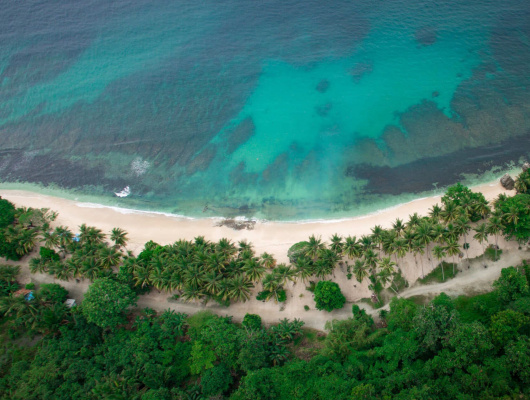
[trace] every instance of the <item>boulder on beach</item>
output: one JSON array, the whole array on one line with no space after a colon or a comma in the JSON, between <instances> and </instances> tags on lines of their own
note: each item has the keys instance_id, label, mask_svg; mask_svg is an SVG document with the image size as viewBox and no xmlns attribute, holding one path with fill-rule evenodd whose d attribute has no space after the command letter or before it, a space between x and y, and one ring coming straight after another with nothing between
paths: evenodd
<instances>
[{"instance_id":1,"label":"boulder on beach","mask_svg":"<svg viewBox=\"0 0 530 400\"><path fill-rule=\"evenodd\" d=\"M508 190L512 190L514 189L514 185L515 183L513 179L509 174L505 174L500 180L500 182L503 187Z\"/></svg>"},{"instance_id":2,"label":"boulder on beach","mask_svg":"<svg viewBox=\"0 0 530 400\"><path fill-rule=\"evenodd\" d=\"M529 162L525 162L522 167L523 172L526 172L529 168L530 170L530 164Z\"/></svg>"}]
</instances>

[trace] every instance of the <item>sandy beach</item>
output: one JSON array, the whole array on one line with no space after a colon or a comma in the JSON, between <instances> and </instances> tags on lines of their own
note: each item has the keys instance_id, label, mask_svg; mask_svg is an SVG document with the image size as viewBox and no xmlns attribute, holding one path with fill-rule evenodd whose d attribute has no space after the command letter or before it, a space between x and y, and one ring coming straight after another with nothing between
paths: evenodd
<instances>
[{"instance_id":1,"label":"sandy beach","mask_svg":"<svg viewBox=\"0 0 530 400\"><path fill-rule=\"evenodd\" d=\"M187 219L152 213L118 209L73 201L26 191L0 189L0 196L19 206L45 208L57 211L59 215L54 224L67 226L75 232L82 223L98 227L108 233L114 227L125 229L130 237L127 248L137 254L141 251L145 242L152 240L162 245L172 243L179 239L191 239L201 235L214 242L225 236L235 242L245 239L253 244L257 254L269 252L280 262L288 262L287 253L290 246L314 234L326 241L335 233L344 236L369 234L373 226L380 225L384 228L390 228L393 221L400 218L406 221L410 215L416 212L425 216L433 205L440 202L440 196L423 198L372 214L350 219L298 223L274 222L257 222L252 230L234 230L225 226L216 226L218 219ZM314 310L312 295L301 282L287 285L288 299L283 308L273 302L262 303L252 297L250 301L234 304L226 309L212 303L205 305L168 301L171 293L159 293L155 290L140 299L139 306L163 310L169 308L189 313L203 309L209 309L219 314L233 315L236 320L240 319L248 312L259 313L266 322L274 322L281 318L303 318L308 326L322 330L325 322L332 318L345 318L351 314L350 307L331 313ZM463 293L464 285L470 285L478 291L485 291L500 273L500 269L523 256L516 243L507 243L502 238L499 242L502 249L510 251L511 256L501 260L485 274L481 266L462 263L463 274L452 281L441 285L442 289L448 291L455 287L460 288L454 294ZM348 280L344 271L337 267L333 280L338 282L349 303L371 296L366 281L360 284L354 279ZM403 274L412 286L422 273L420 263L416 263L413 256L409 254L398 264ZM488 184L472 187L473 191L481 191L488 201L502 193L513 194L504 190L497 181ZM80 300L89 283L88 281L59 282L69 289L72 295ZM471 241L468 257L472 258L482 254L482 246L475 241ZM48 275L26 275L25 279L37 282L51 282L55 279ZM406 291L412 291L411 295L419 295L436 292L425 287L411 287ZM425 254L423 258L424 274L428 273L434 265ZM308 305L312 310L304 312L304 305ZM261 289L259 284L255 292Z\"/></svg>"}]
</instances>

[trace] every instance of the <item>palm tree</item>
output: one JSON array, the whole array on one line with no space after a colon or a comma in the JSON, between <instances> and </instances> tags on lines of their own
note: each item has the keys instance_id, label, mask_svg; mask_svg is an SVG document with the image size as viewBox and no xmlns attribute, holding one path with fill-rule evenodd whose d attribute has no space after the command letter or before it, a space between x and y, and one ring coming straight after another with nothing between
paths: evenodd
<instances>
[{"instance_id":1,"label":"palm tree","mask_svg":"<svg viewBox=\"0 0 530 400\"><path fill-rule=\"evenodd\" d=\"M185 285L182 292L181 298L188 302L194 300L200 300L203 296L204 295L202 291L197 287L192 285Z\"/></svg>"},{"instance_id":2,"label":"palm tree","mask_svg":"<svg viewBox=\"0 0 530 400\"><path fill-rule=\"evenodd\" d=\"M475 228L474 227L475 235L472 237L476 240L482 245L483 249L483 253L485 253L485 248L483 244L485 241L487 244L488 238L487 227L486 223L482 223Z\"/></svg>"},{"instance_id":3,"label":"palm tree","mask_svg":"<svg viewBox=\"0 0 530 400\"><path fill-rule=\"evenodd\" d=\"M498 234L504 230L505 228L500 217L493 215L489 220L487 226L487 233L495 236L495 259L497 259L498 239Z\"/></svg>"},{"instance_id":4,"label":"palm tree","mask_svg":"<svg viewBox=\"0 0 530 400\"><path fill-rule=\"evenodd\" d=\"M264 266L260 263L258 259L254 257L249 259L244 262L243 270L250 281L259 281L264 274L266 270Z\"/></svg>"},{"instance_id":5,"label":"palm tree","mask_svg":"<svg viewBox=\"0 0 530 400\"><path fill-rule=\"evenodd\" d=\"M344 250L349 259L359 258L361 255L361 250L360 246L357 242L357 240L355 236L351 237L352 236L349 236L345 239Z\"/></svg>"},{"instance_id":6,"label":"palm tree","mask_svg":"<svg viewBox=\"0 0 530 400\"><path fill-rule=\"evenodd\" d=\"M392 224L393 228L397 235L398 236L402 236L404 232L406 227L402 220L398 218L397 218L395 222Z\"/></svg>"},{"instance_id":7,"label":"palm tree","mask_svg":"<svg viewBox=\"0 0 530 400\"><path fill-rule=\"evenodd\" d=\"M383 229L380 225L377 225L371 229L372 233L372 239L373 243L377 245L379 252L381 249L381 245L383 241L384 230Z\"/></svg>"},{"instance_id":8,"label":"palm tree","mask_svg":"<svg viewBox=\"0 0 530 400\"><path fill-rule=\"evenodd\" d=\"M228 257L229 257L235 254L237 250L235 246L229 239L223 238L221 239L220 239L216 247L216 250L221 253Z\"/></svg>"},{"instance_id":9,"label":"palm tree","mask_svg":"<svg viewBox=\"0 0 530 400\"><path fill-rule=\"evenodd\" d=\"M261 256L261 260L263 265L268 269L269 269L273 268L276 264L276 261L272 255L268 253L264 252Z\"/></svg>"},{"instance_id":10,"label":"palm tree","mask_svg":"<svg viewBox=\"0 0 530 400\"><path fill-rule=\"evenodd\" d=\"M29 260L29 268L31 273L34 274L39 273L43 273L47 271L47 265L45 261L42 258L38 257L34 257Z\"/></svg>"},{"instance_id":11,"label":"palm tree","mask_svg":"<svg viewBox=\"0 0 530 400\"><path fill-rule=\"evenodd\" d=\"M111 232L110 238L114 243L114 247L118 249L125 246L127 242L128 238L127 237L127 232L120 228L113 228Z\"/></svg>"},{"instance_id":12,"label":"palm tree","mask_svg":"<svg viewBox=\"0 0 530 400\"><path fill-rule=\"evenodd\" d=\"M338 255L342 255L343 248L344 244L342 240L342 237L337 234L335 234L331 237L330 242L331 240L331 247L330 245L331 250L335 252Z\"/></svg>"},{"instance_id":13,"label":"palm tree","mask_svg":"<svg viewBox=\"0 0 530 400\"><path fill-rule=\"evenodd\" d=\"M455 256L460 254L460 248L458 242L455 240L450 240L445 247L446 252L448 256L452 256L453 258L453 276L455 273L455 267L456 263L455 260Z\"/></svg>"},{"instance_id":14,"label":"palm tree","mask_svg":"<svg viewBox=\"0 0 530 400\"><path fill-rule=\"evenodd\" d=\"M59 226L55 228L55 233L58 238L59 242L59 246L64 256L66 253L66 249L72 244L73 240L73 233L67 228L63 226Z\"/></svg>"},{"instance_id":15,"label":"palm tree","mask_svg":"<svg viewBox=\"0 0 530 400\"><path fill-rule=\"evenodd\" d=\"M471 228L469 225L469 218L465 215L461 215L455 222L456 231L459 236L464 236L464 248L466 252L466 259L469 259L467 249L468 246L467 241L467 234Z\"/></svg>"},{"instance_id":16,"label":"palm tree","mask_svg":"<svg viewBox=\"0 0 530 400\"><path fill-rule=\"evenodd\" d=\"M518 210L516 206L511 206L502 216L502 220L506 221L507 224L513 224L515 228L515 232L517 235L517 225L519 221L520 216Z\"/></svg>"},{"instance_id":17,"label":"palm tree","mask_svg":"<svg viewBox=\"0 0 530 400\"><path fill-rule=\"evenodd\" d=\"M438 261L441 261L446 255L445 248L439 245L438 245L434 247L433 250L434 257L436 257ZM445 280L443 263L444 262L440 263L442 270L442 279Z\"/></svg>"},{"instance_id":18,"label":"palm tree","mask_svg":"<svg viewBox=\"0 0 530 400\"><path fill-rule=\"evenodd\" d=\"M487 217L491 212L491 210L486 200L482 200L475 202L473 208L473 212L481 216L483 219Z\"/></svg>"},{"instance_id":19,"label":"palm tree","mask_svg":"<svg viewBox=\"0 0 530 400\"><path fill-rule=\"evenodd\" d=\"M393 249L396 256L396 260L398 258L402 260L405 256L407 252L408 247L407 242L404 238L397 238L393 243Z\"/></svg>"},{"instance_id":20,"label":"palm tree","mask_svg":"<svg viewBox=\"0 0 530 400\"><path fill-rule=\"evenodd\" d=\"M280 264L273 270L273 274L277 276L280 285L284 285L287 281L294 281L296 272L289 266L285 264Z\"/></svg>"},{"instance_id":21,"label":"palm tree","mask_svg":"<svg viewBox=\"0 0 530 400\"><path fill-rule=\"evenodd\" d=\"M529 191L530 187L530 174L526 172L523 172L516 177L514 186L518 194L522 193L526 193Z\"/></svg>"},{"instance_id":22,"label":"palm tree","mask_svg":"<svg viewBox=\"0 0 530 400\"><path fill-rule=\"evenodd\" d=\"M432 224L428 221L423 221L416 227L416 237L419 242L426 247L426 250L429 260L431 260L429 246L432 240ZM432 267L432 261L431 263L431 269Z\"/></svg>"},{"instance_id":23,"label":"palm tree","mask_svg":"<svg viewBox=\"0 0 530 400\"><path fill-rule=\"evenodd\" d=\"M204 287L205 289L210 295L215 296L221 291L221 287L220 282L223 280L222 275L220 275L214 272L209 272L204 275Z\"/></svg>"},{"instance_id":24,"label":"palm tree","mask_svg":"<svg viewBox=\"0 0 530 400\"><path fill-rule=\"evenodd\" d=\"M192 264L187 266L189 267L184 271L183 275L185 282L185 286L201 287L203 280L203 274L202 267L196 264Z\"/></svg>"},{"instance_id":25,"label":"palm tree","mask_svg":"<svg viewBox=\"0 0 530 400\"><path fill-rule=\"evenodd\" d=\"M412 244L411 249L414 255L416 264L417 266L417 255L419 254L423 255L425 251L423 244L419 241L418 240L414 240ZM425 277L424 272L423 259L424 258L420 257L422 273L422 278L424 278Z\"/></svg>"},{"instance_id":26,"label":"palm tree","mask_svg":"<svg viewBox=\"0 0 530 400\"><path fill-rule=\"evenodd\" d=\"M134 270L133 275L133 279L135 282L135 286L139 286L143 288L150 285L150 269L147 267L143 266L139 266Z\"/></svg>"},{"instance_id":27,"label":"palm tree","mask_svg":"<svg viewBox=\"0 0 530 400\"><path fill-rule=\"evenodd\" d=\"M250 251L253 257L254 254L252 246L253 245L246 240L242 240L238 242L238 249L240 253L246 251Z\"/></svg>"},{"instance_id":28,"label":"palm tree","mask_svg":"<svg viewBox=\"0 0 530 400\"><path fill-rule=\"evenodd\" d=\"M370 273L367 265L360 260L355 260L355 263L353 267L353 274L355 275L355 279L357 279L357 282L362 283L363 281Z\"/></svg>"},{"instance_id":29,"label":"palm tree","mask_svg":"<svg viewBox=\"0 0 530 400\"><path fill-rule=\"evenodd\" d=\"M392 273L389 269L385 269L380 271L377 275L377 276L383 287L385 287L389 282L391 283L389 287L396 293L397 296L398 292L392 287Z\"/></svg>"},{"instance_id":30,"label":"palm tree","mask_svg":"<svg viewBox=\"0 0 530 400\"><path fill-rule=\"evenodd\" d=\"M49 232L51 231L44 231L42 234L42 238L41 240L47 248L52 249L59 247L59 243L60 241L55 231Z\"/></svg>"},{"instance_id":31,"label":"palm tree","mask_svg":"<svg viewBox=\"0 0 530 400\"><path fill-rule=\"evenodd\" d=\"M445 207L442 213L442 217L443 219L446 223L451 222L457 219L460 214L461 214L462 210L455 202L448 202L445 206Z\"/></svg>"},{"instance_id":32,"label":"palm tree","mask_svg":"<svg viewBox=\"0 0 530 400\"><path fill-rule=\"evenodd\" d=\"M371 236L363 235L358 242L361 249L361 252L366 252L364 251L370 250L374 248L374 245L373 240Z\"/></svg>"},{"instance_id":33,"label":"palm tree","mask_svg":"<svg viewBox=\"0 0 530 400\"><path fill-rule=\"evenodd\" d=\"M306 245L305 250L305 255L309 257L314 260L315 260L319 257L320 253L324 248L325 250L325 245L326 244L322 243L321 238L317 238L313 235L311 235Z\"/></svg>"},{"instance_id":34,"label":"palm tree","mask_svg":"<svg viewBox=\"0 0 530 400\"><path fill-rule=\"evenodd\" d=\"M103 268L109 269L118 265L120 261L121 257L121 253L117 252L115 248L112 248L104 246L106 247L101 247L97 253L98 261Z\"/></svg>"},{"instance_id":35,"label":"palm tree","mask_svg":"<svg viewBox=\"0 0 530 400\"><path fill-rule=\"evenodd\" d=\"M314 273L313 262L308 258L304 256L297 258L296 265L296 272L297 274L302 280L304 282L311 277Z\"/></svg>"},{"instance_id":36,"label":"palm tree","mask_svg":"<svg viewBox=\"0 0 530 400\"><path fill-rule=\"evenodd\" d=\"M442 215L442 209L438 204L434 204L429 211L429 215L435 223L441 219Z\"/></svg>"},{"instance_id":37,"label":"palm tree","mask_svg":"<svg viewBox=\"0 0 530 400\"><path fill-rule=\"evenodd\" d=\"M244 302L250 298L251 289L255 286L250 281L243 275L238 275L230 280L228 296L235 301L240 301Z\"/></svg>"},{"instance_id":38,"label":"palm tree","mask_svg":"<svg viewBox=\"0 0 530 400\"><path fill-rule=\"evenodd\" d=\"M407 227L410 228L414 228L418 226L421 220L420 215L419 217L418 213L413 213L415 214L409 215L409 220L407 223Z\"/></svg>"},{"instance_id":39,"label":"palm tree","mask_svg":"<svg viewBox=\"0 0 530 400\"><path fill-rule=\"evenodd\" d=\"M372 250L370 249L371 250L367 250L364 254L364 263L372 272L372 274L374 274L378 264L378 257L376 253Z\"/></svg>"},{"instance_id":40,"label":"palm tree","mask_svg":"<svg viewBox=\"0 0 530 400\"><path fill-rule=\"evenodd\" d=\"M149 278L150 284L160 292L160 291L165 289L168 288L168 283L167 285L166 279L164 275L164 269L159 266L156 267L151 269L149 274Z\"/></svg>"}]
</instances>

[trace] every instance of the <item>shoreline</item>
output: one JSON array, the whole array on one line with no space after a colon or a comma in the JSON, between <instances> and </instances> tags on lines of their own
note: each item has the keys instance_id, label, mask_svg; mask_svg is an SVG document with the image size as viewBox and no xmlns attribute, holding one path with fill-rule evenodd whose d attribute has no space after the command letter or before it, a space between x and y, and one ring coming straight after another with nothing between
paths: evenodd
<instances>
[{"instance_id":1,"label":"shoreline","mask_svg":"<svg viewBox=\"0 0 530 400\"><path fill-rule=\"evenodd\" d=\"M68 226L73 232L77 232L78 226L84 223L95 226L107 233L114 227L120 227L128 232L129 240L128 249L137 255L147 241L152 240L162 245L172 243L180 239L191 240L198 236L204 236L208 240L218 240L225 237L233 241L246 240L253 244L257 254L264 252L270 253L280 262L288 262L287 251L292 244L308 239L310 235L321 236L324 242L335 233L344 236L358 236L370 233L370 229L376 225L388 228L397 217L406 221L410 215L416 212L421 215L425 215L433 204L440 203L441 195L424 197L366 214L349 218L291 221L279 221L257 220L253 229L235 230L226 226L216 226L225 218L217 217L195 218L161 212L143 211L72 200L30 191L4 189L0 188L0 196L12 202L19 207L48 208L59 213L56 224ZM489 202L501 193L511 193L504 189L496 178L496 181L470 187L474 191L481 191Z\"/></svg>"}]
</instances>

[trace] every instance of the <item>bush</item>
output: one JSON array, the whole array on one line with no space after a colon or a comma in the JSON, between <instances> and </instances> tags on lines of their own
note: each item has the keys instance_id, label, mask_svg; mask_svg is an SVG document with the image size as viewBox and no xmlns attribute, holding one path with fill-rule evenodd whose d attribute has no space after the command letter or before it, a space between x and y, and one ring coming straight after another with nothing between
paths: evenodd
<instances>
[{"instance_id":1,"label":"bush","mask_svg":"<svg viewBox=\"0 0 530 400\"><path fill-rule=\"evenodd\" d=\"M277 298L278 302L282 303L286 301L287 297L285 290L281 289L277 291L279 292L278 293Z\"/></svg>"},{"instance_id":2,"label":"bush","mask_svg":"<svg viewBox=\"0 0 530 400\"><path fill-rule=\"evenodd\" d=\"M302 241L295 244L289 248L288 252L288 256L291 263L295 264L297 260L300 256L304 254L306 246L309 244L307 241Z\"/></svg>"},{"instance_id":3,"label":"bush","mask_svg":"<svg viewBox=\"0 0 530 400\"><path fill-rule=\"evenodd\" d=\"M29 283L25 285L25 289L30 290L34 290L35 288L35 283L31 282L32 283Z\"/></svg>"},{"instance_id":4,"label":"bush","mask_svg":"<svg viewBox=\"0 0 530 400\"><path fill-rule=\"evenodd\" d=\"M513 267L511 267L502 269L501 275L493 284L494 288L495 288L499 298L502 302L507 303L515 301L529 293L529 286L526 278L520 271Z\"/></svg>"},{"instance_id":5,"label":"bush","mask_svg":"<svg viewBox=\"0 0 530 400\"><path fill-rule=\"evenodd\" d=\"M53 250L46 247L41 247L39 251L39 254L43 261L47 262L50 261L59 261L60 259L59 255Z\"/></svg>"},{"instance_id":6,"label":"bush","mask_svg":"<svg viewBox=\"0 0 530 400\"><path fill-rule=\"evenodd\" d=\"M0 229L4 228L14 223L15 215L16 208L12 203L7 200L0 198Z\"/></svg>"},{"instance_id":7,"label":"bush","mask_svg":"<svg viewBox=\"0 0 530 400\"><path fill-rule=\"evenodd\" d=\"M269 297L270 293L269 291L262 291L260 292L259 292L256 298L257 300L261 301L265 301Z\"/></svg>"},{"instance_id":8,"label":"bush","mask_svg":"<svg viewBox=\"0 0 530 400\"><path fill-rule=\"evenodd\" d=\"M311 308L307 305L304 305L304 309L305 311L309 311L310 309Z\"/></svg>"},{"instance_id":9,"label":"bush","mask_svg":"<svg viewBox=\"0 0 530 400\"><path fill-rule=\"evenodd\" d=\"M251 314L247 313L244 318L242 322L242 326L251 330L260 330L262 326L262 321L260 316L255 314Z\"/></svg>"},{"instance_id":10,"label":"bush","mask_svg":"<svg viewBox=\"0 0 530 400\"><path fill-rule=\"evenodd\" d=\"M329 312L335 309L339 309L343 307L346 300L344 296L341 292L340 288L337 283L329 281L319 281L315 289L315 296L316 308L319 310L325 310Z\"/></svg>"},{"instance_id":11,"label":"bush","mask_svg":"<svg viewBox=\"0 0 530 400\"><path fill-rule=\"evenodd\" d=\"M62 286L54 283L44 284L40 285L39 294L45 299L54 303L64 303L68 295L68 291Z\"/></svg>"},{"instance_id":12,"label":"bush","mask_svg":"<svg viewBox=\"0 0 530 400\"><path fill-rule=\"evenodd\" d=\"M205 371L202 376L201 383L202 391L205 396L215 396L220 394L226 391L229 387L232 382L232 377L228 368L224 364L220 364Z\"/></svg>"}]
</instances>

